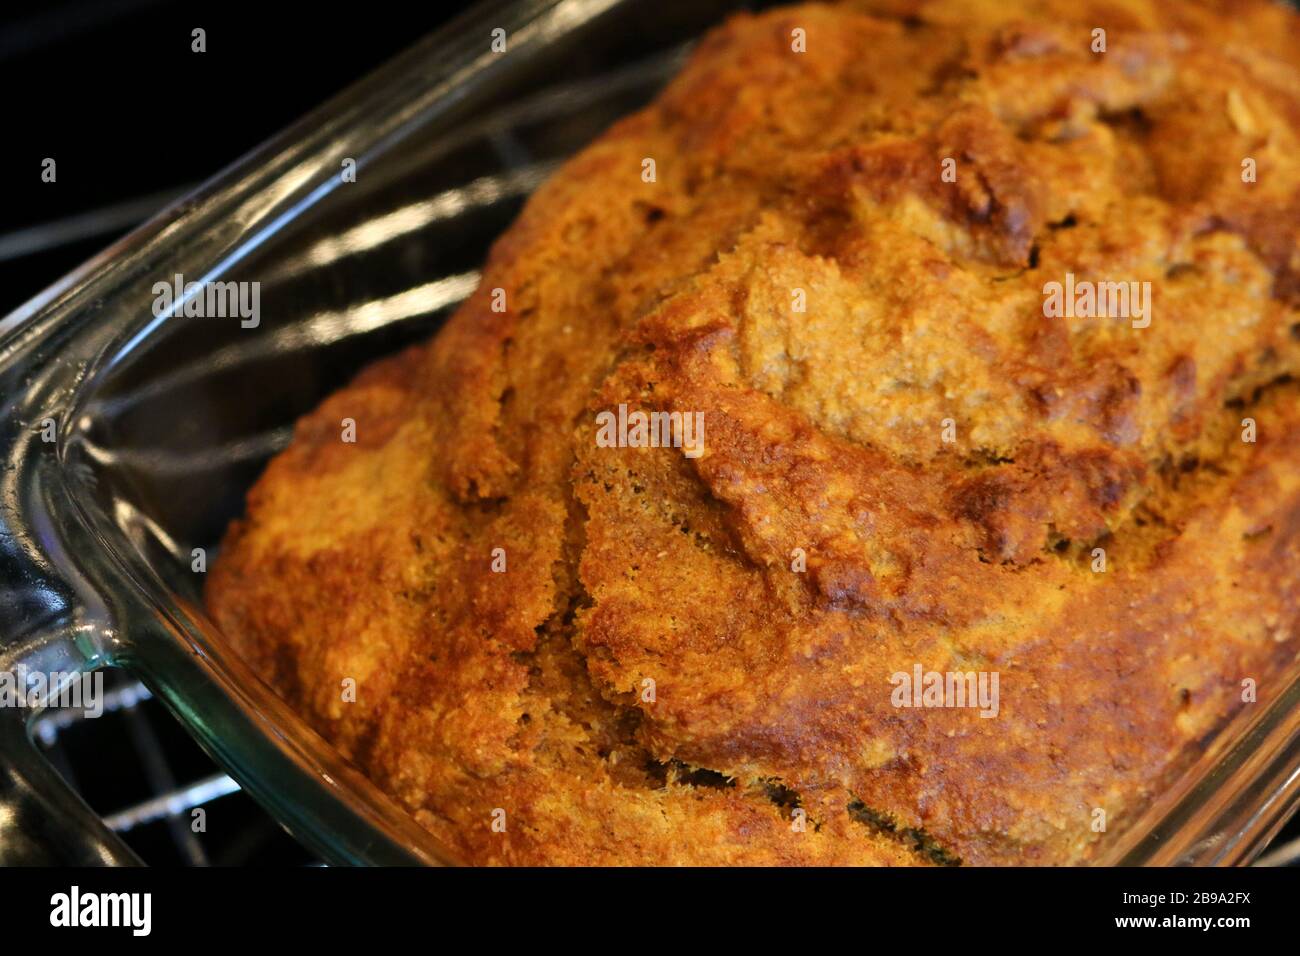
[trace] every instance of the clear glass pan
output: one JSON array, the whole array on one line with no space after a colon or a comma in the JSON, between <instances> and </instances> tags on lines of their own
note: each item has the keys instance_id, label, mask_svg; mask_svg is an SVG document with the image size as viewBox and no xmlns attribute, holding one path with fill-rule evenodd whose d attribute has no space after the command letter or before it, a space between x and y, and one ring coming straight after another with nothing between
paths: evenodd
<instances>
[{"instance_id":1,"label":"clear glass pan","mask_svg":"<svg viewBox=\"0 0 1300 956\"><path fill-rule=\"evenodd\" d=\"M452 856L300 721L231 651L201 607L202 577L191 570L193 548L212 550L264 461L287 442L293 422L373 358L425 337L474 286L484 253L543 175L618 117L648 100L679 63L689 42L739 4L706 0L668 4L646 0L530 0L485 4L431 37L102 254L0 324L0 669L22 663L48 671L127 666L140 676L222 766L296 836L334 863L450 863ZM1236 864L1249 861L1279 828L1300 797L1300 679L1272 707L1226 728L1203 757L1116 843L1107 862ZM0 712L0 862L132 862L133 856L64 785L30 745L26 722ZM178 274L187 280L260 281L260 324L153 313L154 284ZM494 28L506 30L507 53L489 49ZM356 160L356 182L340 176L347 159ZM57 442L42 440L46 420L55 422Z\"/></svg>"}]
</instances>

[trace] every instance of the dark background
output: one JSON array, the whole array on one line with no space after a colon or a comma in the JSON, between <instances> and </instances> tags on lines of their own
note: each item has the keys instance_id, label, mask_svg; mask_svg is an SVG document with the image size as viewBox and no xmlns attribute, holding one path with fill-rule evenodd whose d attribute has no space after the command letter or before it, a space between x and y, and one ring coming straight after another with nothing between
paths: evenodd
<instances>
[{"instance_id":1,"label":"dark background","mask_svg":"<svg viewBox=\"0 0 1300 956\"><path fill-rule=\"evenodd\" d=\"M47 3L6 3L0 4L0 97L5 147L0 153L0 316L6 314L178 195L201 182L471 5L453 0L312 4L154 0L57 0ZM57 182L41 182L41 162L47 156L57 160ZM192 29L206 29L207 53L191 53Z\"/></svg>"}]
</instances>

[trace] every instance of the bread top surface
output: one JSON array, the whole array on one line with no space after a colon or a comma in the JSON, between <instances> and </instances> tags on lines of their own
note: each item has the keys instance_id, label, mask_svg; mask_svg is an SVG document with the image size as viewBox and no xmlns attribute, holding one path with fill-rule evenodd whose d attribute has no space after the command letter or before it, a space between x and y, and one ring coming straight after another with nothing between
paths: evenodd
<instances>
[{"instance_id":1,"label":"bread top surface","mask_svg":"<svg viewBox=\"0 0 1300 956\"><path fill-rule=\"evenodd\" d=\"M224 632L307 719L466 861L478 863L1086 863L1118 833L1240 707L1247 678L1266 704L1295 661L1300 603L1300 292L1300 18L1271 3L939 2L797 6L734 18L707 36L655 104L617 124L543 185L492 251L478 289L431 343L375 365L307 417L255 487L209 579L208 604ZM625 409L704 416L703 449L603 446L598 415ZM1149 282L1148 322L1044 312L1047 282ZM998 708L898 706L896 674L997 674ZM343 417L356 420L356 443L339 441Z\"/></svg>"}]
</instances>

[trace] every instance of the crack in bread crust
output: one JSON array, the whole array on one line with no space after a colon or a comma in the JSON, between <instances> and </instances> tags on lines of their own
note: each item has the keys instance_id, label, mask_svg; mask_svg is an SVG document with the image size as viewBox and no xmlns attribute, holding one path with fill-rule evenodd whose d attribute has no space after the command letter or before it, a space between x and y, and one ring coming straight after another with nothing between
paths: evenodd
<instances>
[{"instance_id":1,"label":"crack in bread crust","mask_svg":"<svg viewBox=\"0 0 1300 956\"><path fill-rule=\"evenodd\" d=\"M464 860L479 863L898 864L1087 863L1104 850L1096 810L1119 832L1240 707L1246 678L1267 702L1296 660L1300 606L1300 85L1300 19L1268 2L1133 2L869 0L737 16L702 40L684 71L649 108L618 123L541 187L491 253L481 286L430 344L377 364L299 423L293 444L267 467L210 576L207 602L223 631L310 722ZM1151 282L1152 323L1044 314L1044 284L1066 277ZM704 415L704 453L597 444L596 413L617 407ZM890 678L913 671L999 673L999 712L896 706ZM1110 50L1091 53L1089 32L1104 22ZM341 417L357 421L358 443L338 442ZM1242 183L1243 156L1258 161L1259 182ZM645 156L657 157L657 183L639 178ZM794 27L810 38L807 54L791 52ZM495 288L506 290L507 312L491 310Z\"/></svg>"}]
</instances>

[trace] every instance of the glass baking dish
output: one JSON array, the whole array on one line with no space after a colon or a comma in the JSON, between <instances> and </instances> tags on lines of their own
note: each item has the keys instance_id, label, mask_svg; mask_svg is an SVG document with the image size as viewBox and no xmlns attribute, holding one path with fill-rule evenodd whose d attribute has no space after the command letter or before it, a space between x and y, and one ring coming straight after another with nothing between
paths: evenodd
<instances>
[{"instance_id":1,"label":"glass baking dish","mask_svg":"<svg viewBox=\"0 0 1300 956\"><path fill-rule=\"evenodd\" d=\"M111 248L0 323L0 451L0 667L73 672L120 665L136 673L224 768L293 834L332 863L455 863L450 854L318 737L231 651L201 606L202 570L264 462L288 441L294 421L371 360L428 336L474 285L487 248L547 172L617 118L649 100L679 64L691 40L739 4L706 0L668 4L652 0L530 0L484 4L429 38ZM1300 679L1265 711L1238 719L1111 847L1106 863L1247 863L1281 826L1300 798ZM0 862L134 862L132 854L62 782L29 742L30 713L0 712ZM187 282L258 282L257 316L201 319L159 305L158 285L179 276ZM505 53L492 47L504 30Z\"/></svg>"}]
</instances>

